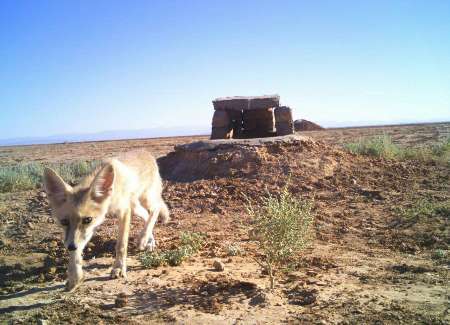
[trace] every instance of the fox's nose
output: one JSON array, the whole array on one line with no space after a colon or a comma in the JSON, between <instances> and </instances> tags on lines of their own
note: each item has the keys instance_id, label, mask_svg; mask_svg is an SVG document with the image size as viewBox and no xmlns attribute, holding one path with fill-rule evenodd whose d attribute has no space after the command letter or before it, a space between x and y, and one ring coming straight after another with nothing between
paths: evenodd
<instances>
[{"instance_id":1,"label":"fox's nose","mask_svg":"<svg viewBox=\"0 0 450 325\"><path fill-rule=\"evenodd\" d=\"M68 249L69 251L73 251L77 249L77 246L73 243L72 243L68 245Z\"/></svg>"}]
</instances>

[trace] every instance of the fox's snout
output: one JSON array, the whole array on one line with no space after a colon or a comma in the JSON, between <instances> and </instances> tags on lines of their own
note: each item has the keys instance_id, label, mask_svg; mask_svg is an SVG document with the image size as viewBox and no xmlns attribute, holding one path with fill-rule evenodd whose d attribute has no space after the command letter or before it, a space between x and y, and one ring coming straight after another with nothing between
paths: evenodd
<instances>
[{"instance_id":1,"label":"fox's snout","mask_svg":"<svg viewBox=\"0 0 450 325\"><path fill-rule=\"evenodd\" d=\"M73 251L77 250L77 246L73 243L70 243L67 247L67 248L69 251Z\"/></svg>"}]
</instances>

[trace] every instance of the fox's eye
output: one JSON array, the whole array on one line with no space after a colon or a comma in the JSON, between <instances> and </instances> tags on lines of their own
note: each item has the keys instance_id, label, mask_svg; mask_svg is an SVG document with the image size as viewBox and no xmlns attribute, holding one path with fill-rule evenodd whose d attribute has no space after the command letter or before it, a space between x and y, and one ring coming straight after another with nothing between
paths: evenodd
<instances>
[{"instance_id":1,"label":"fox's eye","mask_svg":"<svg viewBox=\"0 0 450 325\"><path fill-rule=\"evenodd\" d=\"M84 217L82 221L83 224L88 224L92 222L92 217Z\"/></svg>"},{"instance_id":2,"label":"fox's eye","mask_svg":"<svg viewBox=\"0 0 450 325\"><path fill-rule=\"evenodd\" d=\"M69 220L67 219L64 219L60 220L61 225L64 226L68 226L69 224Z\"/></svg>"}]
</instances>

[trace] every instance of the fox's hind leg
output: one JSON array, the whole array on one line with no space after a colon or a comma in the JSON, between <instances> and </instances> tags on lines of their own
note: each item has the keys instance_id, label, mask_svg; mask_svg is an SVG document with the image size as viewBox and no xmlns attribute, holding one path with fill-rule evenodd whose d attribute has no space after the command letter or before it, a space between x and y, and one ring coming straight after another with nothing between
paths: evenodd
<instances>
[{"instance_id":1,"label":"fox's hind leg","mask_svg":"<svg viewBox=\"0 0 450 325\"><path fill-rule=\"evenodd\" d=\"M137 199L136 199L132 201L132 214L141 218L146 222L149 218L149 213L147 209L142 206L141 202Z\"/></svg>"}]
</instances>

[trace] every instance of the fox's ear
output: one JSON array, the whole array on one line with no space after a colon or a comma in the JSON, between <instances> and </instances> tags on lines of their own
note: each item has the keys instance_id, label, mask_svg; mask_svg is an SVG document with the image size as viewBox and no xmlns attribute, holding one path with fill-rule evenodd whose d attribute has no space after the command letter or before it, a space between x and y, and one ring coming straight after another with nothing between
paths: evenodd
<instances>
[{"instance_id":1,"label":"fox's ear","mask_svg":"<svg viewBox=\"0 0 450 325\"><path fill-rule=\"evenodd\" d=\"M65 201L67 193L71 187L64 182L64 181L55 171L50 168L44 168L44 175L43 179L44 183L44 188L50 199L54 204L61 204Z\"/></svg>"},{"instance_id":2,"label":"fox's ear","mask_svg":"<svg viewBox=\"0 0 450 325\"><path fill-rule=\"evenodd\" d=\"M100 203L108 197L112 193L114 180L114 169L112 165L108 164L99 171L94 180L91 186L91 193L92 197L96 202Z\"/></svg>"}]
</instances>

